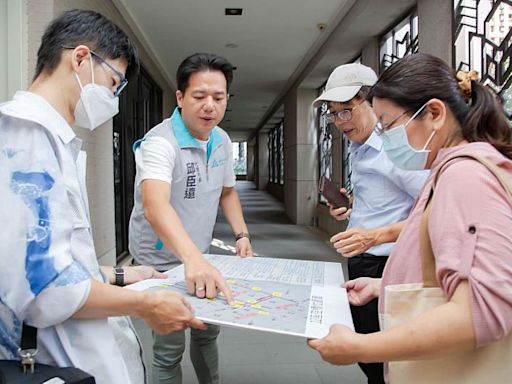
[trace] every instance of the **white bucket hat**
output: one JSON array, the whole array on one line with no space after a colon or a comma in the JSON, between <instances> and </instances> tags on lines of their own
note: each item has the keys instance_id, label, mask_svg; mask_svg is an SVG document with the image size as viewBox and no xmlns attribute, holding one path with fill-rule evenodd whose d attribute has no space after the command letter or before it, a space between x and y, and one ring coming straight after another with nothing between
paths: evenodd
<instances>
[{"instance_id":1,"label":"white bucket hat","mask_svg":"<svg viewBox=\"0 0 512 384\"><path fill-rule=\"evenodd\" d=\"M370 68L364 65L357 63L352 63L339 66L331 73L326 84L324 92L313 102L313 107L317 108L321 106L323 102L346 102L350 100L358 93L362 86L372 86L377 82L377 77L374 71Z\"/></svg>"}]
</instances>

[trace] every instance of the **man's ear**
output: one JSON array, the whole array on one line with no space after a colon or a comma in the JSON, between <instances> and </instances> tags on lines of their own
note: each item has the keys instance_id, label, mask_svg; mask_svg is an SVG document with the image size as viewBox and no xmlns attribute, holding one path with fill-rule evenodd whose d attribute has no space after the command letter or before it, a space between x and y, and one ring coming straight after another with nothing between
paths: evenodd
<instances>
[{"instance_id":1,"label":"man's ear","mask_svg":"<svg viewBox=\"0 0 512 384\"><path fill-rule=\"evenodd\" d=\"M76 73L80 73L85 64L90 65L87 61L86 59L90 58L90 50L87 46L83 45L79 45L74 49L73 50L71 54L73 71Z\"/></svg>"},{"instance_id":2,"label":"man's ear","mask_svg":"<svg viewBox=\"0 0 512 384\"><path fill-rule=\"evenodd\" d=\"M183 93L179 90L177 90L176 93L176 97L177 103L179 108L182 108L183 99L184 97Z\"/></svg>"},{"instance_id":3,"label":"man's ear","mask_svg":"<svg viewBox=\"0 0 512 384\"><path fill-rule=\"evenodd\" d=\"M430 118L432 122L432 126L434 130L440 129L444 124L446 120L447 116L447 112L445 104L440 100L435 98L430 100L426 108Z\"/></svg>"}]
</instances>

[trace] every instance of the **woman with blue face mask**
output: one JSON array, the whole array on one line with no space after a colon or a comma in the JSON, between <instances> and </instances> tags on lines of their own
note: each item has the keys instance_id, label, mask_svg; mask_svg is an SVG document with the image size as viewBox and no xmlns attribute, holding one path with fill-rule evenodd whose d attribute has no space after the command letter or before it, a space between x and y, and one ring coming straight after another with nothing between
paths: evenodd
<instances>
[{"instance_id":1,"label":"woman with blue face mask","mask_svg":"<svg viewBox=\"0 0 512 384\"><path fill-rule=\"evenodd\" d=\"M326 338L308 342L325 360L335 364L383 361L387 362L417 360L444 356L448 359L464 351L474 356L485 348L506 343L510 346L503 355L509 358L512 349L512 268L512 193L504 186L512 181L512 132L501 107L489 90L477 81L477 72L457 73L441 60L428 54L414 54L395 63L383 73L368 95L379 122L376 131L380 136L389 159L400 168L411 170L430 169L431 173L390 256L381 279L352 280L345 283L351 304L361 305L379 296L379 312L383 320L387 319L389 309L387 302L389 288L416 283L439 288L444 302L390 328L384 323L384 331L364 335L354 333L346 327L335 325ZM493 379L496 372L510 372L509 364L498 361L487 373L490 382L504 382ZM429 271L425 263L427 249L431 249L432 259L431 280L427 279ZM475 367L469 361L458 368L461 378ZM489 168L472 157L482 157L492 169L495 165L502 182ZM424 378L436 373L423 371ZM423 378L408 382L422 383Z\"/></svg>"}]
</instances>

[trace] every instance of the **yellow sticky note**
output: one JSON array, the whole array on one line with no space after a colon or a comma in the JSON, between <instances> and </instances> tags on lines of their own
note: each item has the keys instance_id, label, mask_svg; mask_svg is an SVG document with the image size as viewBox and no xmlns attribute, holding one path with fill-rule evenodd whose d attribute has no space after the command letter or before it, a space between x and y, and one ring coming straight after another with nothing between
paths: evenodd
<instances>
[{"instance_id":1,"label":"yellow sticky note","mask_svg":"<svg viewBox=\"0 0 512 384\"><path fill-rule=\"evenodd\" d=\"M246 301L250 304L255 304L258 302L256 301L258 300L250 299Z\"/></svg>"},{"instance_id":2,"label":"yellow sticky note","mask_svg":"<svg viewBox=\"0 0 512 384\"><path fill-rule=\"evenodd\" d=\"M258 315L263 316L269 316L270 314L269 312L265 311L258 311Z\"/></svg>"},{"instance_id":3,"label":"yellow sticky note","mask_svg":"<svg viewBox=\"0 0 512 384\"><path fill-rule=\"evenodd\" d=\"M256 291L260 291L263 289L260 287L252 287L252 290Z\"/></svg>"},{"instance_id":4,"label":"yellow sticky note","mask_svg":"<svg viewBox=\"0 0 512 384\"><path fill-rule=\"evenodd\" d=\"M272 292L272 296L277 297L281 297L282 295L282 293L280 292Z\"/></svg>"},{"instance_id":5,"label":"yellow sticky note","mask_svg":"<svg viewBox=\"0 0 512 384\"><path fill-rule=\"evenodd\" d=\"M256 309L260 309L261 308L261 304L252 304L251 307Z\"/></svg>"}]
</instances>

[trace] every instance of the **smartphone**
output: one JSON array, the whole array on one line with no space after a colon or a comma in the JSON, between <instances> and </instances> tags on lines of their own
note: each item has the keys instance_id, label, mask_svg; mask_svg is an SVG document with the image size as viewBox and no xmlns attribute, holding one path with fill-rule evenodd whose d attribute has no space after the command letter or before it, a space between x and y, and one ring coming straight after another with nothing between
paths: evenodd
<instances>
[{"instance_id":1,"label":"smartphone","mask_svg":"<svg viewBox=\"0 0 512 384\"><path fill-rule=\"evenodd\" d=\"M338 186L329 179L325 177L322 177L319 184L319 191L327 200L334 208L344 207L348 209L350 206L350 201L348 197L340 192Z\"/></svg>"}]
</instances>

